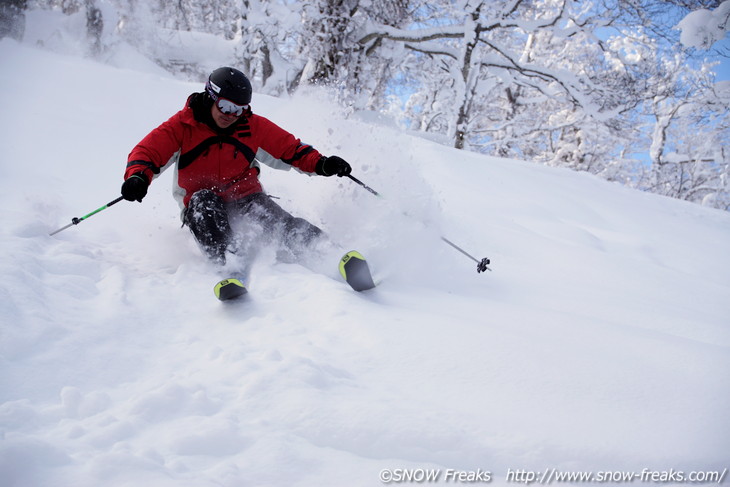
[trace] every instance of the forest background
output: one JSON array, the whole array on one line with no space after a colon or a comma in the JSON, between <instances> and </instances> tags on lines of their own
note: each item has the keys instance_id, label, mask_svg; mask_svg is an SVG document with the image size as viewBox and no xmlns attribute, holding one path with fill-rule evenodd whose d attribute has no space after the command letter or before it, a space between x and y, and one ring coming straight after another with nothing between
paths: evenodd
<instances>
[{"instance_id":1,"label":"forest background","mask_svg":"<svg viewBox=\"0 0 730 487\"><path fill-rule=\"evenodd\" d=\"M730 211L730 79L718 77L718 67L729 64L730 50L727 33L730 22L730 0L497 0L493 1L457 0L177 0L4 0L0 8L0 36L62 52L80 54L111 64L133 51L186 80L204 80L212 69L227 64L238 67L250 76L256 92L283 97L298 90L325 89L355 117L374 117L459 149L589 172L631 187Z\"/></svg>"}]
</instances>

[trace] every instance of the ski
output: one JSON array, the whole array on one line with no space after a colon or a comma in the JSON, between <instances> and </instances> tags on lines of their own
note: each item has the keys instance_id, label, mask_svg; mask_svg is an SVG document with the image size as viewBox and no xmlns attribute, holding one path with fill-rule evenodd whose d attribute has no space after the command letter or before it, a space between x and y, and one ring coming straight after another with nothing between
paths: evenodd
<instances>
[{"instance_id":1,"label":"ski","mask_svg":"<svg viewBox=\"0 0 730 487\"><path fill-rule=\"evenodd\" d=\"M375 287L367 262L363 256L358 251L349 251L340 259L339 268L341 274L348 284L356 291L364 291Z\"/></svg>"},{"instance_id":2,"label":"ski","mask_svg":"<svg viewBox=\"0 0 730 487\"><path fill-rule=\"evenodd\" d=\"M371 289L376 286L374 282L366 260L358 251L349 251L340 259L339 266L340 273L353 290L359 292ZM248 293L248 291L242 279L231 277L218 282L214 287L214 293L217 298L222 301L227 301L236 299Z\"/></svg>"},{"instance_id":3,"label":"ski","mask_svg":"<svg viewBox=\"0 0 730 487\"><path fill-rule=\"evenodd\" d=\"M248 292L244 284L239 279L233 278L229 278L219 281L214 287L214 293L219 300L224 301L234 299L244 295Z\"/></svg>"}]
</instances>

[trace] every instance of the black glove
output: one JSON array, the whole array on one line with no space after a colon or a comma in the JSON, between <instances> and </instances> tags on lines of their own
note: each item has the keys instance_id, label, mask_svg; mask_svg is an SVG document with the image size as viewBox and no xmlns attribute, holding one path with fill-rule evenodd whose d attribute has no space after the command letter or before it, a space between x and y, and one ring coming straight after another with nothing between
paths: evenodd
<instances>
[{"instance_id":1,"label":"black glove","mask_svg":"<svg viewBox=\"0 0 730 487\"><path fill-rule=\"evenodd\" d=\"M147 193L149 182L145 176L140 173L136 173L125 180L121 188L121 193L123 198L128 201L137 201L141 202Z\"/></svg>"},{"instance_id":2,"label":"black glove","mask_svg":"<svg viewBox=\"0 0 730 487\"><path fill-rule=\"evenodd\" d=\"M345 160L338 156L323 157L323 156L317 164L315 170L316 173L320 175L329 177L330 176L336 175L340 177L349 175L353 169Z\"/></svg>"}]
</instances>

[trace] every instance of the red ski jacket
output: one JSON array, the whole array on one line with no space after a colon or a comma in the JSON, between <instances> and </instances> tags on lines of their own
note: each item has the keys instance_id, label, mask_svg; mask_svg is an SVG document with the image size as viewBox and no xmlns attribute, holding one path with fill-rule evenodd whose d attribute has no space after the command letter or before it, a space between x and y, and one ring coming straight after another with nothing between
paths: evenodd
<instances>
[{"instance_id":1,"label":"red ski jacket","mask_svg":"<svg viewBox=\"0 0 730 487\"><path fill-rule=\"evenodd\" d=\"M150 182L169 162L176 162L177 169L176 194L186 208L193 193L202 189L212 190L225 201L232 201L263 190L258 178L260 170L258 160L265 162L272 159L282 160L284 168L295 167L305 172L312 173L322 156L317 150L301 141L269 120L248 111L232 126L224 130L216 129L209 112L211 105L205 101L202 93L194 93L188 98L185 107L147 135L129 154L127 167L124 175L125 179L136 173L143 173ZM211 118L206 122L206 116Z\"/></svg>"}]
</instances>

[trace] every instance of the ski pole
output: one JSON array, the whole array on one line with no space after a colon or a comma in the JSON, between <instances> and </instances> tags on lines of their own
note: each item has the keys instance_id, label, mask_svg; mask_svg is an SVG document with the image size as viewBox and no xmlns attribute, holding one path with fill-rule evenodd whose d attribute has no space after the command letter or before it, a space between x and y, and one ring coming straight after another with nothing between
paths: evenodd
<instances>
[{"instance_id":1,"label":"ski pole","mask_svg":"<svg viewBox=\"0 0 730 487\"><path fill-rule=\"evenodd\" d=\"M361 181L353 176L349 174L347 176L356 183L374 195L380 197L381 195L376 191L370 187L365 184Z\"/></svg>"},{"instance_id":2,"label":"ski pole","mask_svg":"<svg viewBox=\"0 0 730 487\"><path fill-rule=\"evenodd\" d=\"M450 246L477 263L477 272L479 273L483 272L487 270L492 271L488 266L490 263L490 259L486 258L479 260L443 236L441 236L441 240L448 244ZM379 193L358 179L353 176L348 174L347 176L353 181L368 191L376 196L381 197Z\"/></svg>"},{"instance_id":3,"label":"ski pole","mask_svg":"<svg viewBox=\"0 0 730 487\"><path fill-rule=\"evenodd\" d=\"M71 223L49 234L51 236L52 236L74 225L76 225L94 215L123 200L122 195L116 199L97 209L79 218L73 217Z\"/></svg>"},{"instance_id":4,"label":"ski pole","mask_svg":"<svg viewBox=\"0 0 730 487\"><path fill-rule=\"evenodd\" d=\"M489 258L484 258L480 260L474 257L464 250L446 238L441 235L441 240L472 260L477 263L477 272L480 273L486 270L492 270L488 267L487 267L490 262Z\"/></svg>"}]
</instances>

